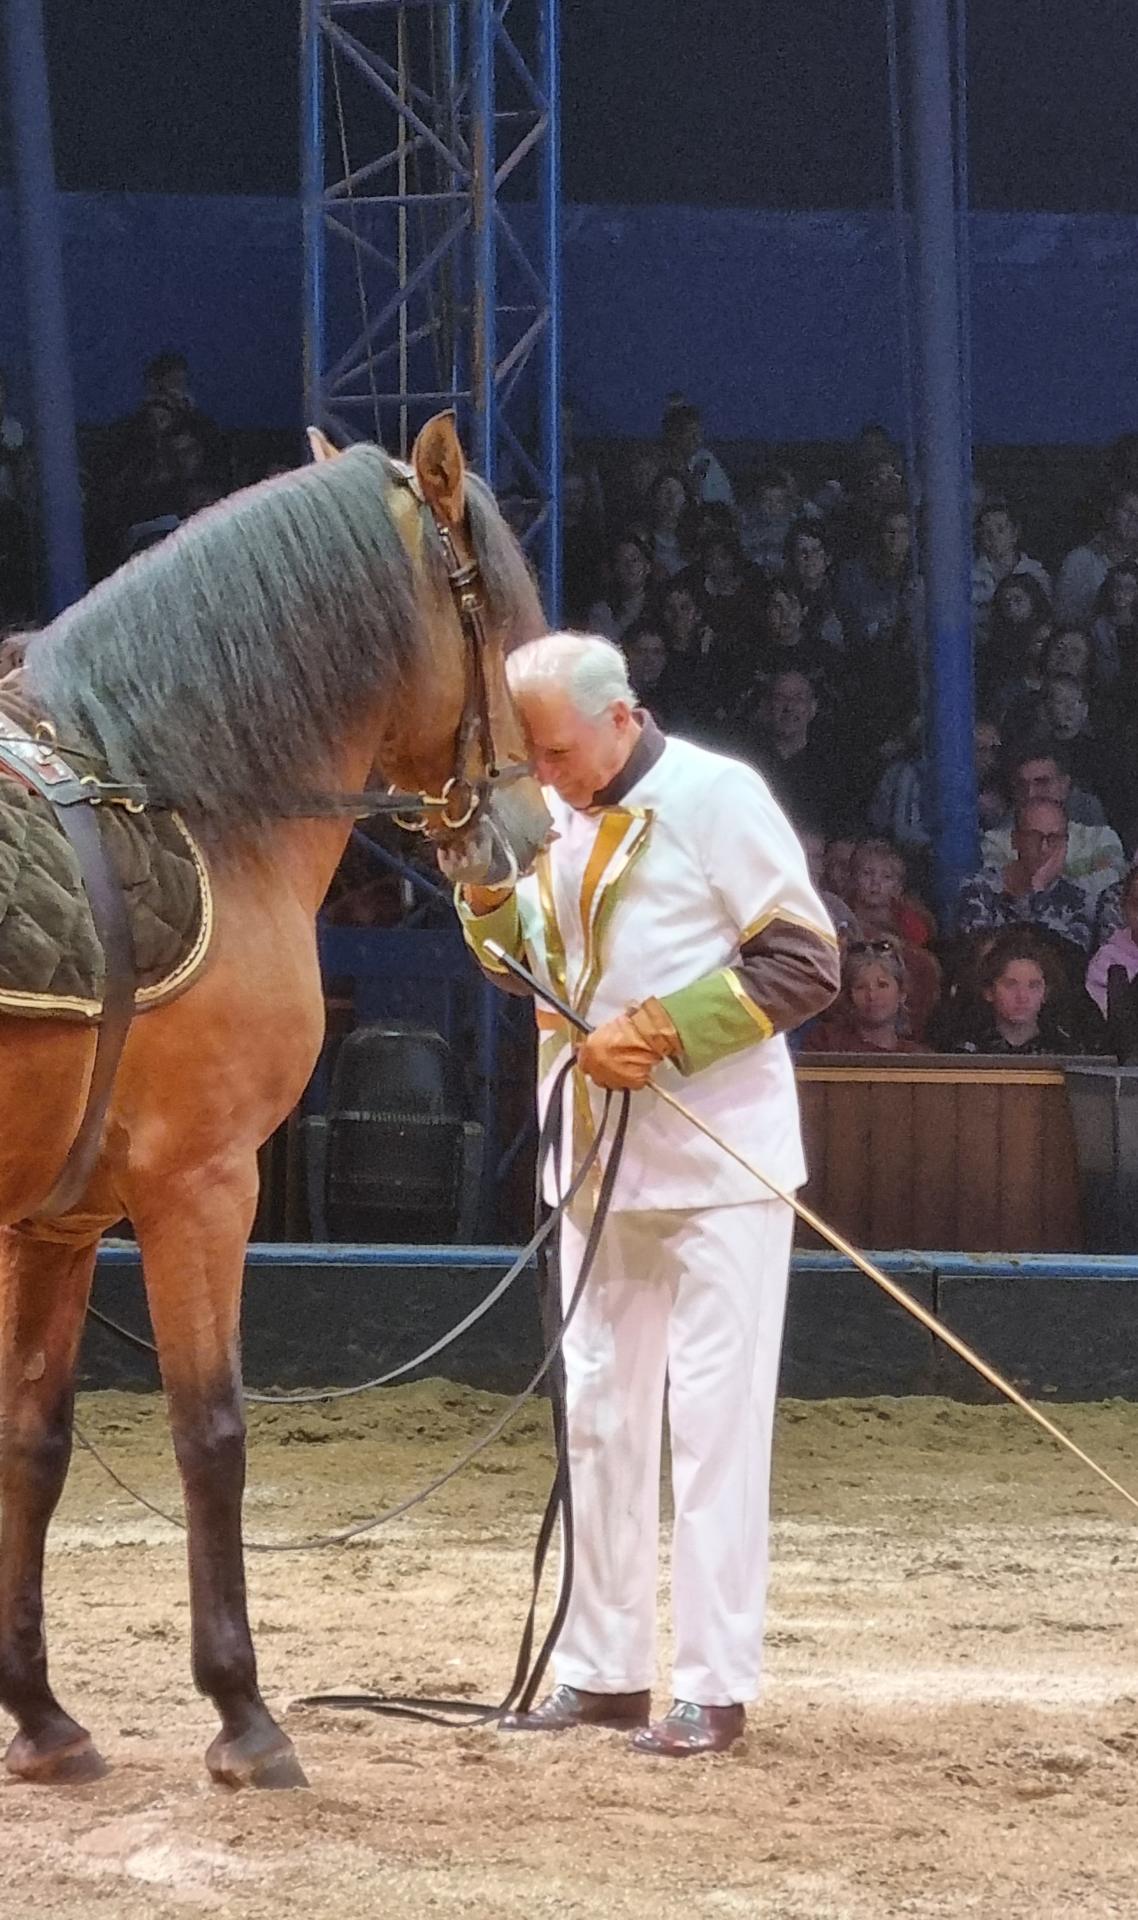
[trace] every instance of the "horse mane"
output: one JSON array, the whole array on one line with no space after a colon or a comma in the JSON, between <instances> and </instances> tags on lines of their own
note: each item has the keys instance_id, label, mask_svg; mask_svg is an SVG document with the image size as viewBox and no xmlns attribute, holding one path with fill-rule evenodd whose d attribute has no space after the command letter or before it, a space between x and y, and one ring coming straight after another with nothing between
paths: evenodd
<instances>
[{"instance_id":1,"label":"horse mane","mask_svg":"<svg viewBox=\"0 0 1138 1920\"><path fill-rule=\"evenodd\" d=\"M231 496L116 572L42 631L27 654L26 686L33 700L55 722L65 749L69 737L98 750L117 779L144 782L155 803L180 810L206 843L218 848L258 833L333 782L334 750L365 707L395 703L429 655L448 592L442 551L428 529L422 546L427 585L417 579L388 504L400 472L378 447L360 443L335 460L289 473ZM524 559L485 485L470 476L467 491L471 529L487 589L487 620L509 647L544 630L540 604Z\"/></svg>"}]
</instances>

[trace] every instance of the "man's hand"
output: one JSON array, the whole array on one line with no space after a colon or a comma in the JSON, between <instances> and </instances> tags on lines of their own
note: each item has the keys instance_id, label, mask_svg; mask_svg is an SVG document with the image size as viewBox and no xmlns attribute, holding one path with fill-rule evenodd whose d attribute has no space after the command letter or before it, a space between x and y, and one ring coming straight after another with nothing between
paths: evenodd
<instances>
[{"instance_id":1,"label":"man's hand","mask_svg":"<svg viewBox=\"0 0 1138 1920\"><path fill-rule=\"evenodd\" d=\"M676 1027L658 1000L650 999L624 1013L603 1023L585 1038L577 1054L577 1063L583 1072L599 1086L608 1090L639 1090L646 1085L654 1068L663 1059L677 1056L682 1049Z\"/></svg>"}]
</instances>

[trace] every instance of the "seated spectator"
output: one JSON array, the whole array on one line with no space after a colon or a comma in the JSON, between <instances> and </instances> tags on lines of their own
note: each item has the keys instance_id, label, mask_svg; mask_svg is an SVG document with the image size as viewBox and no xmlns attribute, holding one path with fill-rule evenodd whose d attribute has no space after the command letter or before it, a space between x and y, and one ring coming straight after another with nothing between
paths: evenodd
<instances>
[{"instance_id":1,"label":"seated spectator","mask_svg":"<svg viewBox=\"0 0 1138 1920\"><path fill-rule=\"evenodd\" d=\"M1110 568L1095 599L1090 630L1093 685L1100 692L1116 684L1125 667L1127 681L1131 687L1138 678L1138 562L1126 562Z\"/></svg>"},{"instance_id":2,"label":"seated spectator","mask_svg":"<svg viewBox=\"0 0 1138 1920\"><path fill-rule=\"evenodd\" d=\"M981 699L1001 727L1006 739L1031 730L1036 725L1043 678L1043 652L1053 630L1052 610L1040 584L1031 576L1011 575L999 584L992 600L985 652L980 662L978 678Z\"/></svg>"},{"instance_id":3,"label":"seated spectator","mask_svg":"<svg viewBox=\"0 0 1138 1920\"><path fill-rule=\"evenodd\" d=\"M1070 1009L1066 984L1053 952L1028 929L1012 928L1001 932L990 944L976 967L976 990L957 997L941 1038L944 1052L1020 1056L1084 1053L1094 1042Z\"/></svg>"},{"instance_id":4,"label":"seated spectator","mask_svg":"<svg viewBox=\"0 0 1138 1920\"><path fill-rule=\"evenodd\" d=\"M1138 867L1133 867L1113 890L1122 920L1097 946L1086 973L1086 990L1105 1016L1108 1010L1108 980L1111 968L1117 967L1123 970L1127 982L1133 981L1138 973Z\"/></svg>"},{"instance_id":5,"label":"seated spectator","mask_svg":"<svg viewBox=\"0 0 1138 1920\"><path fill-rule=\"evenodd\" d=\"M569 625L580 626L587 624L589 607L602 597L599 558L603 545L594 531L587 480L583 474L569 468L562 477L562 573L564 602Z\"/></svg>"},{"instance_id":6,"label":"seated spectator","mask_svg":"<svg viewBox=\"0 0 1138 1920\"><path fill-rule=\"evenodd\" d=\"M868 648L884 636L895 632L905 615L912 619L917 585L912 562L910 522L907 510L901 505L882 513L856 554L839 566L836 587L837 605L849 649Z\"/></svg>"},{"instance_id":7,"label":"seated spectator","mask_svg":"<svg viewBox=\"0 0 1138 1920\"><path fill-rule=\"evenodd\" d=\"M783 558L783 578L797 596L803 611L804 630L810 638L822 644L823 648L840 652L845 644L844 628L836 608L831 555L821 519L800 519L792 525L785 544Z\"/></svg>"},{"instance_id":8,"label":"seated spectator","mask_svg":"<svg viewBox=\"0 0 1138 1920\"><path fill-rule=\"evenodd\" d=\"M940 998L942 977L940 965L927 948L936 931L935 920L924 904L906 891L907 871L905 859L896 847L881 839L867 839L856 843L851 861L848 898L865 939L892 938L900 947L905 960L911 1033L915 1039L923 1038L926 1025Z\"/></svg>"},{"instance_id":9,"label":"seated spectator","mask_svg":"<svg viewBox=\"0 0 1138 1920\"><path fill-rule=\"evenodd\" d=\"M757 675L769 677L778 672L792 669L808 676L821 692L827 666L836 663L838 656L827 648L824 642L806 630L801 602L792 586L780 578L774 578L760 591L757 607L757 644L753 657Z\"/></svg>"},{"instance_id":10,"label":"seated spectator","mask_svg":"<svg viewBox=\"0 0 1138 1920\"><path fill-rule=\"evenodd\" d=\"M650 712L659 726L669 731L671 722L664 712L659 696L668 664L668 654L666 641L658 623L644 618L628 630L621 644L628 666L630 682L640 704Z\"/></svg>"},{"instance_id":11,"label":"seated spectator","mask_svg":"<svg viewBox=\"0 0 1138 1920\"><path fill-rule=\"evenodd\" d=\"M798 487L793 475L785 469L771 468L760 475L755 486L753 500L749 494L744 498L739 515L741 545L748 560L762 572L773 576L781 570L785 546L798 507Z\"/></svg>"},{"instance_id":12,"label":"seated spectator","mask_svg":"<svg viewBox=\"0 0 1138 1920\"><path fill-rule=\"evenodd\" d=\"M661 439L662 464L668 469L687 475L687 483L697 500L705 503L720 502L733 507L734 496L730 481L714 453L705 445L702 420L699 409L679 395L666 405L662 422Z\"/></svg>"},{"instance_id":13,"label":"seated spectator","mask_svg":"<svg viewBox=\"0 0 1138 1920\"><path fill-rule=\"evenodd\" d=\"M814 826L824 830L841 804L840 770L835 768L832 744L818 728L818 699L810 678L793 668L777 673L768 685L760 686L755 703L746 705L734 731L739 751L759 768L785 812L797 827Z\"/></svg>"},{"instance_id":14,"label":"seated spectator","mask_svg":"<svg viewBox=\"0 0 1138 1920\"><path fill-rule=\"evenodd\" d=\"M635 534L625 533L614 542L609 557L607 594L588 609L587 630L618 644L624 633L644 616L651 566L651 557L644 543Z\"/></svg>"},{"instance_id":15,"label":"seated spectator","mask_svg":"<svg viewBox=\"0 0 1138 1920\"><path fill-rule=\"evenodd\" d=\"M652 560L652 578L658 583L669 580L689 563L680 535L681 524L689 504L689 496L683 481L677 474L665 471L658 476L651 493L649 522L645 538Z\"/></svg>"},{"instance_id":16,"label":"seated spectator","mask_svg":"<svg viewBox=\"0 0 1138 1920\"><path fill-rule=\"evenodd\" d=\"M827 840L822 871L825 886L833 893L847 901L852 890L852 864L857 845L856 835L836 835Z\"/></svg>"},{"instance_id":17,"label":"seated spectator","mask_svg":"<svg viewBox=\"0 0 1138 1920\"><path fill-rule=\"evenodd\" d=\"M659 618L667 653L667 664L657 695L671 718L669 725L675 730L690 737L709 740L727 709L730 673L728 659L702 614L691 586L678 577L667 583L659 597Z\"/></svg>"},{"instance_id":18,"label":"seated spectator","mask_svg":"<svg viewBox=\"0 0 1138 1920\"><path fill-rule=\"evenodd\" d=\"M1062 754L1075 782L1085 788L1098 778L1103 768L1103 748L1097 739L1091 721L1087 690L1077 677L1067 673L1049 672L1045 684L1042 702L1043 738ZM1070 642L1085 637L1077 630L1072 630L1061 637Z\"/></svg>"},{"instance_id":19,"label":"seated spectator","mask_svg":"<svg viewBox=\"0 0 1138 1920\"><path fill-rule=\"evenodd\" d=\"M842 968L842 991L834 1006L811 1027L803 1042L802 1051L861 1054L914 1053L922 1049L907 1033L907 985L905 957L898 942L887 937L874 939L851 939L846 948Z\"/></svg>"},{"instance_id":20,"label":"seated spectator","mask_svg":"<svg viewBox=\"0 0 1138 1920\"><path fill-rule=\"evenodd\" d=\"M1103 525L1090 541L1070 551L1064 559L1056 582L1055 605L1058 618L1073 625L1084 625L1092 619L1095 600L1111 567L1138 559L1138 489L1128 482L1112 488Z\"/></svg>"},{"instance_id":21,"label":"seated spectator","mask_svg":"<svg viewBox=\"0 0 1138 1920\"><path fill-rule=\"evenodd\" d=\"M1020 528L1004 499L989 497L982 505L976 520L976 554L972 570L972 607L974 639L981 646L986 637L992 601L997 587L1004 578L1027 575L1033 577L1050 598L1051 579L1041 563L1023 552L1020 543Z\"/></svg>"},{"instance_id":22,"label":"seated spectator","mask_svg":"<svg viewBox=\"0 0 1138 1920\"><path fill-rule=\"evenodd\" d=\"M886 766L867 808L867 822L874 832L907 851L926 851L932 842L924 820L925 790L928 779L928 766L920 748L922 728L919 719L914 719L904 741L905 750Z\"/></svg>"},{"instance_id":23,"label":"seated spectator","mask_svg":"<svg viewBox=\"0 0 1138 1920\"><path fill-rule=\"evenodd\" d=\"M753 634L756 602L756 580L733 532L725 529L721 515L704 509L699 521L696 562L675 578L691 587L705 621L712 630L725 658L731 661L734 672L743 680L749 679L754 666L748 659L748 642Z\"/></svg>"},{"instance_id":24,"label":"seated spectator","mask_svg":"<svg viewBox=\"0 0 1138 1920\"><path fill-rule=\"evenodd\" d=\"M1001 865L991 864L961 884L956 907L956 931L965 938L995 932L1010 926L1029 926L1062 942L1086 956L1091 944L1093 907L1086 887L1066 875L1069 830L1066 810L1056 801L1036 799L1018 804L1011 836L1011 858Z\"/></svg>"},{"instance_id":25,"label":"seated spectator","mask_svg":"<svg viewBox=\"0 0 1138 1920\"><path fill-rule=\"evenodd\" d=\"M974 751L977 786L977 801L979 824L982 833L999 824L1007 812L1008 798L1000 766L1000 758L1002 742L999 728L993 720L980 716L976 720L974 731Z\"/></svg>"},{"instance_id":26,"label":"seated spectator","mask_svg":"<svg viewBox=\"0 0 1138 1920\"><path fill-rule=\"evenodd\" d=\"M576 433L576 421L572 406L563 400L560 411L561 455L563 499L567 482L572 481L575 489L580 491L580 518L596 545L603 549L605 540L606 512L604 491L599 470L595 460L579 446Z\"/></svg>"},{"instance_id":27,"label":"seated spectator","mask_svg":"<svg viewBox=\"0 0 1138 1920\"><path fill-rule=\"evenodd\" d=\"M1077 881L1092 898L1122 876L1127 862L1119 836L1104 821L1101 805L1095 797L1073 787L1069 762L1061 748L1049 743L1027 747L1012 759L1009 772L1014 814L982 835L981 854L986 868L1004 868L1012 857L1015 810L1032 800L1046 800L1060 806L1068 823L1065 863L1061 870L1067 879Z\"/></svg>"},{"instance_id":28,"label":"seated spectator","mask_svg":"<svg viewBox=\"0 0 1138 1920\"><path fill-rule=\"evenodd\" d=\"M827 842L822 832L810 825L798 830L811 878L831 918L843 953L849 940L861 938L861 931L853 911L843 899L829 890L826 884L826 864Z\"/></svg>"},{"instance_id":29,"label":"seated spectator","mask_svg":"<svg viewBox=\"0 0 1138 1920\"><path fill-rule=\"evenodd\" d=\"M1058 626L1046 641L1043 651L1044 680L1048 682L1056 676L1066 676L1076 681L1089 694L1092 681L1093 645L1089 634L1082 628Z\"/></svg>"},{"instance_id":30,"label":"seated spectator","mask_svg":"<svg viewBox=\"0 0 1138 1920\"><path fill-rule=\"evenodd\" d=\"M836 553L843 559L872 544L882 513L907 507L902 457L885 429L877 423L868 423L849 447L844 487L835 499L831 488L827 500L829 528Z\"/></svg>"}]
</instances>

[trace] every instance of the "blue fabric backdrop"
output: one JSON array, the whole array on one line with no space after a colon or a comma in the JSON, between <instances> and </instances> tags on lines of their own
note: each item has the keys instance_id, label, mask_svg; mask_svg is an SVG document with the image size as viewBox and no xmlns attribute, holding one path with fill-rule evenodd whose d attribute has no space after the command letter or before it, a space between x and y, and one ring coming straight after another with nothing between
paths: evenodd
<instances>
[{"instance_id":1,"label":"blue fabric backdrop","mask_svg":"<svg viewBox=\"0 0 1138 1920\"><path fill-rule=\"evenodd\" d=\"M711 434L726 438L816 440L846 437L871 416L902 426L896 269L890 217L879 213L785 213L669 206L569 207L564 218L566 384L585 432L635 436L655 431L665 391L679 387L703 405ZM158 347L177 344L191 357L198 403L228 426L286 426L300 422L300 230L297 203L286 199L73 194L63 196L65 249L78 404L84 422L108 421L137 403L140 365ZM984 443L1098 442L1138 423L1138 218L1123 215L979 214L972 218L975 437ZM0 355L20 396L23 332L12 201L0 195ZM347 279L335 297L353 299Z\"/></svg>"}]
</instances>

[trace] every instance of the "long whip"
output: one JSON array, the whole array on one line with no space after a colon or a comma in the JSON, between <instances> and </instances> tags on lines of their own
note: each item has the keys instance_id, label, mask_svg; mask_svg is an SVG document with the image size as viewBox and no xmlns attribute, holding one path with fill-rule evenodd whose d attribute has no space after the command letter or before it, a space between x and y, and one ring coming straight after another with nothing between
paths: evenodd
<instances>
[{"instance_id":1,"label":"long whip","mask_svg":"<svg viewBox=\"0 0 1138 1920\"><path fill-rule=\"evenodd\" d=\"M968 1365L976 1373L1034 1421L1051 1438L1060 1444L1137 1511L1138 1498L1124 1487L962 1339L793 1194L786 1191L653 1078L646 1083L655 1095L760 1182L773 1196L787 1204L801 1220ZM577 1030L585 1035L593 1030L589 1023L496 942L486 941L486 949L494 959Z\"/></svg>"}]
</instances>

